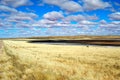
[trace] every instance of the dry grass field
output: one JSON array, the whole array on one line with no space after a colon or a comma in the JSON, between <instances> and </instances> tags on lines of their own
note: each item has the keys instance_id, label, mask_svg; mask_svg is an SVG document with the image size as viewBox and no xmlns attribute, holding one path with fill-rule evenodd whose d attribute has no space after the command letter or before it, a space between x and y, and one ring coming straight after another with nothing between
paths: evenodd
<instances>
[{"instance_id":1,"label":"dry grass field","mask_svg":"<svg viewBox=\"0 0 120 80\"><path fill-rule=\"evenodd\" d=\"M95 46L88 46L90 47L85 46L67 45L60 45L40 44L36 44L28 43L24 41L16 41L4 40L4 46L2 49L2 54L0 54L0 80L120 80L120 47L115 47Z\"/></svg>"}]
</instances>

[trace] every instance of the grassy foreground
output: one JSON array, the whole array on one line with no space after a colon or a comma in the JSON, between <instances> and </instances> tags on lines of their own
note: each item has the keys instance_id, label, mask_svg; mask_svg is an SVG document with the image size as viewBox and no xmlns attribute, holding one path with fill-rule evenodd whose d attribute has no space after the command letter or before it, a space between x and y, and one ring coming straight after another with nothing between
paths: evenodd
<instances>
[{"instance_id":1,"label":"grassy foreground","mask_svg":"<svg viewBox=\"0 0 120 80\"><path fill-rule=\"evenodd\" d=\"M0 80L120 80L120 47L110 47L90 46L88 47L84 46L76 46L64 45L66 46L61 45L57 45L39 44L33 44L27 43L24 41L13 41L5 40L4 43L3 53L1 54L0 55Z\"/></svg>"}]
</instances>

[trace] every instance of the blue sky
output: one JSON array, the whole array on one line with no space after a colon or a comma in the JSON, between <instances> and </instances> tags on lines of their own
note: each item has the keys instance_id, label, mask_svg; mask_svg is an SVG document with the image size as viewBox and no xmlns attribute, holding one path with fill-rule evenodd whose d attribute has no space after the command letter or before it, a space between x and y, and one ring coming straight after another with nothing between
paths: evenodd
<instances>
[{"instance_id":1,"label":"blue sky","mask_svg":"<svg viewBox=\"0 0 120 80\"><path fill-rule=\"evenodd\" d=\"M120 0L18 0L0 0L0 38L19 37L23 37L42 36L52 36L77 35L120 35Z\"/></svg>"}]
</instances>

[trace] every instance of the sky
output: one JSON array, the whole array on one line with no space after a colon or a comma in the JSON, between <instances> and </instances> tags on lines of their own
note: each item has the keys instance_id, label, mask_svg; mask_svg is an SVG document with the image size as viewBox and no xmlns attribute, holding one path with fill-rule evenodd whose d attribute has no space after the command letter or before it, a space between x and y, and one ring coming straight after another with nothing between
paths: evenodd
<instances>
[{"instance_id":1,"label":"sky","mask_svg":"<svg viewBox=\"0 0 120 80\"><path fill-rule=\"evenodd\" d=\"M6 38L21 37L48 36L64 36L83 35L120 35L120 0L0 0L0 38Z\"/></svg>"}]
</instances>

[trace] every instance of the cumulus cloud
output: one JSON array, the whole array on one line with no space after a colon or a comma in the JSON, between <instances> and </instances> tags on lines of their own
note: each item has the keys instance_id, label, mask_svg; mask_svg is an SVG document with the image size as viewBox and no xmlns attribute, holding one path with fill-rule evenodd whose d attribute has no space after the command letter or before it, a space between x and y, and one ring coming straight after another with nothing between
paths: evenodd
<instances>
[{"instance_id":1,"label":"cumulus cloud","mask_svg":"<svg viewBox=\"0 0 120 80\"><path fill-rule=\"evenodd\" d=\"M60 22L56 21L46 19L43 19L36 21L34 23L33 22L31 26L36 27L54 27L54 25L59 23Z\"/></svg>"},{"instance_id":2,"label":"cumulus cloud","mask_svg":"<svg viewBox=\"0 0 120 80\"><path fill-rule=\"evenodd\" d=\"M120 3L117 2L113 3L117 6L120 6Z\"/></svg>"},{"instance_id":3,"label":"cumulus cloud","mask_svg":"<svg viewBox=\"0 0 120 80\"><path fill-rule=\"evenodd\" d=\"M0 19L0 27L6 29L8 27L13 27L13 24L9 22L6 20L2 19L1 21Z\"/></svg>"},{"instance_id":4,"label":"cumulus cloud","mask_svg":"<svg viewBox=\"0 0 120 80\"><path fill-rule=\"evenodd\" d=\"M3 26L1 27L5 28L12 27L10 28L15 27L31 27L32 23L34 23L35 19L37 19L38 15L34 14L35 13L30 13L22 12L18 11L17 13L5 14L5 13L2 15L0 17L2 20L0 20L0 26Z\"/></svg>"},{"instance_id":5,"label":"cumulus cloud","mask_svg":"<svg viewBox=\"0 0 120 80\"><path fill-rule=\"evenodd\" d=\"M0 4L1 4L13 7L18 7L28 5L34 4L29 0L18 0L20 1L16 0L0 0Z\"/></svg>"},{"instance_id":6,"label":"cumulus cloud","mask_svg":"<svg viewBox=\"0 0 120 80\"><path fill-rule=\"evenodd\" d=\"M60 8L69 12L77 12L82 11L82 9L81 5L74 1L68 0L43 0L44 3L54 5L60 7Z\"/></svg>"},{"instance_id":7,"label":"cumulus cloud","mask_svg":"<svg viewBox=\"0 0 120 80\"><path fill-rule=\"evenodd\" d=\"M111 24L118 25L120 25L120 21L115 21L111 22Z\"/></svg>"},{"instance_id":8,"label":"cumulus cloud","mask_svg":"<svg viewBox=\"0 0 120 80\"><path fill-rule=\"evenodd\" d=\"M98 28L97 26L96 30L93 31L94 34L101 35L118 35L120 31L120 26L119 28L120 22L120 21L119 21L106 22L105 20L104 20L99 21L97 24L98 24Z\"/></svg>"},{"instance_id":9,"label":"cumulus cloud","mask_svg":"<svg viewBox=\"0 0 120 80\"><path fill-rule=\"evenodd\" d=\"M108 23L104 20L102 20L98 23L102 24L106 24Z\"/></svg>"},{"instance_id":10,"label":"cumulus cloud","mask_svg":"<svg viewBox=\"0 0 120 80\"><path fill-rule=\"evenodd\" d=\"M79 0L78 2L73 0L43 0L44 3L57 6L64 10L68 11L69 12L79 12L84 10L85 11L86 10L87 11L100 9L104 9L112 6L109 4L111 3L105 2L102 0L80 0L82 1Z\"/></svg>"},{"instance_id":11,"label":"cumulus cloud","mask_svg":"<svg viewBox=\"0 0 120 80\"><path fill-rule=\"evenodd\" d=\"M119 28L120 22L120 21L114 21L104 24L100 23L102 24L99 24L99 31L100 29L112 34L113 34L117 33L117 35L119 30L120 32L120 26Z\"/></svg>"},{"instance_id":12,"label":"cumulus cloud","mask_svg":"<svg viewBox=\"0 0 120 80\"><path fill-rule=\"evenodd\" d=\"M83 0L84 4L84 6L83 4L84 9L89 11L90 10L102 9L112 6L107 2L105 2L101 0Z\"/></svg>"},{"instance_id":13,"label":"cumulus cloud","mask_svg":"<svg viewBox=\"0 0 120 80\"><path fill-rule=\"evenodd\" d=\"M16 13L18 11L16 9L8 7L9 6L0 5L0 13L1 11L6 12L11 12L14 13L12 12Z\"/></svg>"},{"instance_id":14,"label":"cumulus cloud","mask_svg":"<svg viewBox=\"0 0 120 80\"><path fill-rule=\"evenodd\" d=\"M94 15L90 16L91 15L83 15L85 16L87 20L98 20L99 19L98 16Z\"/></svg>"},{"instance_id":15,"label":"cumulus cloud","mask_svg":"<svg viewBox=\"0 0 120 80\"><path fill-rule=\"evenodd\" d=\"M28 28L33 27L31 25L33 24L26 22L20 22L15 25L16 26L18 27L16 28Z\"/></svg>"},{"instance_id":16,"label":"cumulus cloud","mask_svg":"<svg viewBox=\"0 0 120 80\"><path fill-rule=\"evenodd\" d=\"M7 17L10 15L3 13L1 13L0 16L0 18Z\"/></svg>"},{"instance_id":17,"label":"cumulus cloud","mask_svg":"<svg viewBox=\"0 0 120 80\"><path fill-rule=\"evenodd\" d=\"M46 19L53 21L59 20L63 18L64 17L61 12L51 11L53 12L49 12L43 15L43 18Z\"/></svg>"},{"instance_id":18,"label":"cumulus cloud","mask_svg":"<svg viewBox=\"0 0 120 80\"><path fill-rule=\"evenodd\" d=\"M0 27L4 27L11 28L15 27L24 28L28 27L31 28L36 28L34 31L37 31L37 28L43 27L48 27L46 28L51 29L56 28L58 31L55 30L52 34L56 34L55 33L59 35L59 30L60 30L61 30L61 33L66 34L74 34L72 33L79 34L84 34L95 33L100 34L100 32L105 31L105 32L107 31L114 32L115 30L116 34L120 30L119 26L120 24L119 19L120 21L120 12L116 12L109 15L110 19L112 20L116 20L118 21L113 21L108 23L107 21L103 20L102 20L99 22L93 21L99 19L97 15L89 15L89 13L87 14L80 14L82 13L79 11L86 10L90 11L88 10L104 9L111 6L110 5L110 4L101 0L80 0L83 1L79 3L79 2L72 0L43 0L44 3L60 7L61 9L66 11L69 12L80 12L80 13L76 13L66 14L62 13L65 11L61 12L54 11L45 13L42 17L42 19L38 20L38 15L34 13L31 12L35 12L30 10L29 9L28 7L26 12L22 12L17 10L18 9L17 7L19 7L25 5L30 5L29 2L31 0L22 0L18 1L14 0L0 0L0 12L2 12L0 16L1 20L0 21ZM33 30L30 31L30 33L35 34L34 32L31 32ZM72 22L75 22L75 24L72 24ZM47 31L50 33L51 33L51 31ZM10 12L10 14L7 13ZM59 29L58 28L61 27L60 29ZM27 13L30 12L32 13ZM28 34L27 31L26 33ZM39 18L41 18L40 16ZM96 33L95 31L96 29Z\"/></svg>"},{"instance_id":19,"label":"cumulus cloud","mask_svg":"<svg viewBox=\"0 0 120 80\"><path fill-rule=\"evenodd\" d=\"M80 15L70 15L64 18L64 21L68 22L67 21L69 22L74 21L79 22L83 20L97 20L99 18L95 15L91 16L87 15L82 15L78 14Z\"/></svg>"},{"instance_id":20,"label":"cumulus cloud","mask_svg":"<svg viewBox=\"0 0 120 80\"><path fill-rule=\"evenodd\" d=\"M109 15L109 16L111 20L120 20L120 12L116 12Z\"/></svg>"},{"instance_id":21,"label":"cumulus cloud","mask_svg":"<svg viewBox=\"0 0 120 80\"><path fill-rule=\"evenodd\" d=\"M82 11L82 7L77 3L73 1L69 1L67 2L66 2L60 5L61 8L68 11L69 12L77 12Z\"/></svg>"},{"instance_id":22,"label":"cumulus cloud","mask_svg":"<svg viewBox=\"0 0 120 80\"><path fill-rule=\"evenodd\" d=\"M0 22L0 26L3 26L3 24L4 23Z\"/></svg>"},{"instance_id":23,"label":"cumulus cloud","mask_svg":"<svg viewBox=\"0 0 120 80\"><path fill-rule=\"evenodd\" d=\"M85 17L82 15L69 15L71 16L67 16L64 20L65 21L76 21L77 22L81 20L85 20Z\"/></svg>"},{"instance_id":24,"label":"cumulus cloud","mask_svg":"<svg viewBox=\"0 0 120 80\"><path fill-rule=\"evenodd\" d=\"M72 26L77 27L82 26L86 24L87 25L91 25L96 24L87 20L95 20L99 18L95 15L91 15L93 16L85 15L86 16L82 15L78 14L80 15L73 15L65 16L61 13L63 12L51 11L53 12L49 12L43 15L43 19L40 20L35 22L33 25L33 26L37 26L42 27L40 26L44 27L42 26L46 27L44 26L48 27L52 27L59 26L63 27L68 26ZM78 23L81 23L81 25L79 24L80 25L76 24L78 25L72 24L70 23L73 21L74 21Z\"/></svg>"},{"instance_id":25,"label":"cumulus cloud","mask_svg":"<svg viewBox=\"0 0 120 80\"><path fill-rule=\"evenodd\" d=\"M57 26L66 27L70 26L75 27L81 27L86 26L84 27L91 25L89 26L94 25L97 23L89 21L90 20L95 20L99 18L95 15L91 15L93 16L85 15L86 16L82 15L78 14L80 15L73 15L65 16L61 13L63 12L51 11L53 12L49 12L43 15L43 19L40 20L35 22L33 25L33 26L46 27L59 27ZM71 24L72 21L78 22L75 24Z\"/></svg>"},{"instance_id":26,"label":"cumulus cloud","mask_svg":"<svg viewBox=\"0 0 120 80\"><path fill-rule=\"evenodd\" d=\"M79 24L88 25L97 25L95 24L97 23L86 20L82 20L84 21L80 21Z\"/></svg>"},{"instance_id":27,"label":"cumulus cloud","mask_svg":"<svg viewBox=\"0 0 120 80\"><path fill-rule=\"evenodd\" d=\"M12 14L6 19L12 22L13 22L26 21L24 20L30 21L38 17L37 16L37 15L33 13L29 13L19 12L16 14Z\"/></svg>"},{"instance_id":28,"label":"cumulus cloud","mask_svg":"<svg viewBox=\"0 0 120 80\"><path fill-rule=\"evenodd\" d=\"M52 21L47 19L43 19L41 20L40 20L36 23L41 24L54 24L58 22L56 21Z\"/></svg>"},{"instance_id":29,"label":"cumulus cloud","mask_svg":"<svg viewBox=\"0 0 120 80\"><path fill-rule=\"evenodd\" d=\"M63 3L70 0L43 0L44 3L50 4L58 6L61 4L59 3Z\"/></svg>"}]
</instances>

